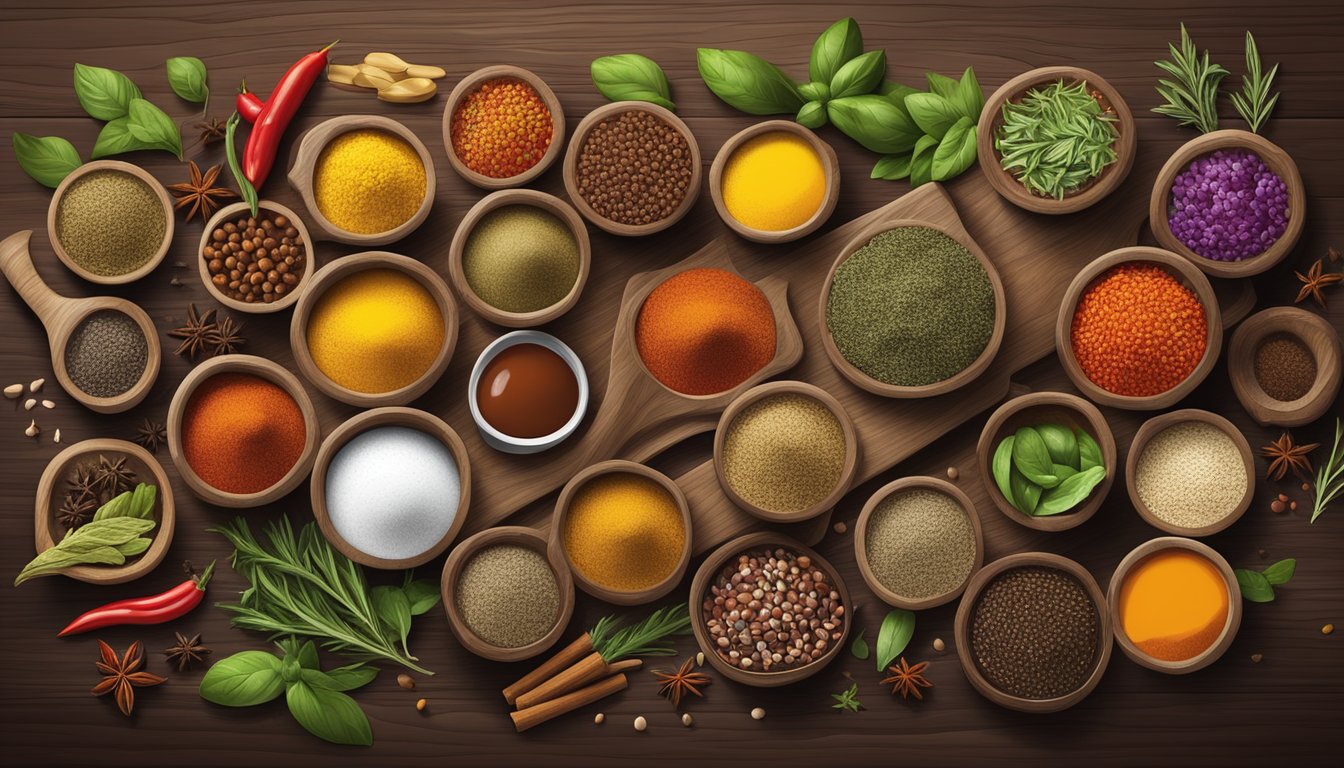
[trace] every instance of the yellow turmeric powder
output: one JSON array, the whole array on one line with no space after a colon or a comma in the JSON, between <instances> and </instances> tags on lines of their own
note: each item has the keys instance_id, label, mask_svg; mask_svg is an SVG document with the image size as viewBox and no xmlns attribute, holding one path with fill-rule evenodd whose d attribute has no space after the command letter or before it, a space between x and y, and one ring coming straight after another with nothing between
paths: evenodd
<instances>
[{"instance_id":1,"label":"yellow turmeric powder","mask_svg":"<svg viewBox=\"0 0 1344 768\"><path fill-rule=\"evenodd\" d=\"M637 592L654 586L666 579L677 567L688 536L679 507L670 493L654 480L628 472L613 472L597 476L580 487L573 497L564 526L562 543L572 566L591 582L616 592Z\"/></svg>"},{"instance_id":2,"label":"yellow turmeric powder","mask_svg":"<svg viewBox=\"0 0 1344 768\"><path fill-rule=\"evenodd\" d=\"M1174 662L1184 661L1199 655L1217 642L1226 624L1229 612L1229 590L1219 570L1207 557L1187 549L1173 548L1150 555L1131 569L1121 587L1119 602L1121 625L1126 635L1142 652L1155 659Z\"/></svg>"},{"instance_id":3,"label":"yellow turmeric powder","mask_svg":"<svg viewBox=\"0 0 1344 768\"><path fill-rule=\"evenodd\" d=\"M733 151L724 168L721 185L724 203L732 217L750 229L765 231L783 231L793 229L807 223L821 207L826 193L826 173L820 156L810 143L801 137L785 131L771 131L750 139Z\"/></svg>"},{"instance_id":4,"label":"yellow turmeric powder","mask_svg":"<svg viewBox=\"0 0 1344 768\"><path fill-rule=\"evenodd\" d=\"M393 230L412 218L423 203L427 189L426 169L415 149L403 139L386 131L367 129L351 131L338 136L324 148L316 164L314 179L314 193L316 204L322 215L335 226L343 230L360 234L376 234Z\"/></svg>"}]
</instances>

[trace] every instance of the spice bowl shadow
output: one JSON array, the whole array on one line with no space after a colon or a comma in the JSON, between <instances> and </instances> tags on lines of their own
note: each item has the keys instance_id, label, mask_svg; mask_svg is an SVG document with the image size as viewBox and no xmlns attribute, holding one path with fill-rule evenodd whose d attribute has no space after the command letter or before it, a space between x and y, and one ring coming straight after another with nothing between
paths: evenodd
<instances>
[{"instance_id":1,"label":"spice bowl shadow","mask_svg":"<svg viewBox=\"0 0 1344 768\"><path fill-rule=\"evenodd\" d=\"M818 303L818 313L822 345L834 368L846 379L857 387L880 396L900 399L933 397L951 392L973 381L989 367L998 352L1005 333L1007 308L1004 288L998 271L976 241L967 234L958 234L939 224L912 219L901 219L876 224L862 231L845 245L828 272ZM889 384L872 377L845 358L834 340L830 327L828 308L832 288L838 271L845 262L881 233L909 227L932 229L948 237L972 254L984 270L989 280L995 303L992 333L980 355L962 370L940 381L927 384L910 386Z\"/></svg>"},{"instance_id":2,"label":"spice bowl shadow","mask_svg":"<svg viewBox=\"0 0 1344 768\"><path fill-rule=\"evenodd\" d=\"M1031 70L1009 80L987 99L979 117L977 135L979 165L990 185L1007 201L1027 211L1054 215L1078 212L1099 202L1117 189L1129 174L1137 153L1136 127L1132 112L1118 91L1107 81L1092 71L1072 66L1049 66ZM1113 143L1116 161L1104 167L1100 174L1060 199L1036 194L1028 190L1013 174L1002 167L1000 154L995 147L995 137L1003 123L1003 108L1006 103L1019 101L1032 89L1061 81L1071 86L1084 81L1100 95L1099 102L1103 109L1110 106L1117 118L1115 125L1117 135Z\"/></svg>"},{"instance_id":3,"label":"spice bowl shadow","mask_svg":"<svg viewBox=\"0 0 1344 768\"><path fill-rule=\"evenodd\" d=\"M718 215L727 226L745 239L760 243L773 244L795 241L815 231L829 219L837 204L840 184L840 170L838 158L833 148L808 128L790 120L770 120L749 127L729 138L719 150L711 166L709 184L712 199ZM738 220L728 209L723 190L723 175L731 157L744 143L761 136L777 131L801 138L814 150L823 168L825 176L825 189L821 204L811 217L799 225L783 230L764 230L751 227Z\"/></svg>"},{"instance_id":4,"label":"spice bowl shadow","mask_svg":"<svg viewBox=\"0 0 1344 768\"><path fill-rule=\"evenodd\" d=\"M1259 274L1275 266L1292 251L1303 231L1306 208L1305 188L1300 171L1291 156L1278 146L1256 134L1244 130L1226 129L1203 134L1189 141L1176 150L1161 168L1152 189L1149 206L1149 223L1153 236L1162 247L1184 258L1209 275L1226 278L1240 278ZM1237 149L1249 151L1260 158L1268 169L1280 178L1288 187L1288 222L1284 233L1267 249L1258 255L1235 261L1224 261L1205 257L1193 251L1172 231L1169 218L1172 190L1177 178L1192 162L1205 155L1224 149Z\"/></svg>"},{"instance_id":5,"label":"spice bowl shadow","mask_svg":"<svg viewBox=\"0 0 1344 768\"><path fill-rule=\"evenodd\" d=\"M202 281L212 298L229 308L242 312L256 314L275 313L294 305L302 292L311 281L312 274L316 271L317 263L313 250L313 242L305 224L291 209L271 200L259 200L259 209L287 218L297 230L303 242L305 254L305 264L296 284L281 298L270 303L242 301L227 295L214 284L204 252L211 241L213 231L250 210L247 202L238 202L222 207L205 224L197 250L197 266Z\"/></svg>"},{"instance_id":6,"label":"spice bowl shadow","mask_svg":"<svg viewBox=\"0 0 1344 768\"><path fill-rule=\"evenodd\" d=\"M47 228L50 243L59 260L76 275L90 282L103 285L119 285L133 282L149 274L160 264L171 246L175 229L174 207L166 189L147 171L130 163L114 160L95 160L80 166L65 177L53 193L48 209ZM165 229L161 240L156 249L146 262L132 271L117 275L101 275L84 268L71 256L58 236L58 221L61 204L72 184L89 174L103 171L114 171L129 175L148 186L161 206L165 222Z\"/></svg>"},{"instance_id":7,"label":"spice bowl shadow","mask_svg":"<svg viewBox=\"0 0 1344 768\"><path fill-rule=\"evenodd\" d=\"M128 467L140 481L156 486L156 497L153 516L159 524L147 534L152 540L148 549L141 555L121 565L80 565L61 569L60 574L76 580L94 584L121 584L140 578L155 569L164 558L172 542L175 530L175 507L171 482L159 461L141 446L117 439L95 438L74 444L64 449L50 461L40 477L35 497L35 550L39 554L53 547L65 535L57 520L56 514L67 487L66 481L73 467L80 461L96 458L100 455L125 457Z\"/></svg>"},{"instance_id":8,"label":"spice bowl shadow","mask_svg":"<svg viewBox=\"0 0 1344 768\"><path fill-rule=\"evenodd\" d=\"M526 185L546 171L558 157L565 143L566 123L561 103L554 92L542 78L529 70L511 65L495 65L479 69L466 76L456 85L446 101L442 122L443 143L451 166L456 173L472 185L488 190L498 190ZM552 124L552 137L546 151L534 165L519 174L504 178L490 177L472 170L456 155L452 138L452 122L459 105L485 82L498 79L519 81L531 87L546 105Z\"/></svg>"},{"instance_id":9,"label":"spice bowl shadow","mask_svg":"<svg viewBox=\"0 0 1344 768\"><path fill-rule=\"evenodd\" d=\"M513 454L530 454L542 452L559 445L575 433L586 415L589 402L589 384L582 360L568 345L550 334L531 330L520 330L504 334L485 347L477 358L469 377L467 397L469 409L483 441L497 451ZM578 397L574 412L560 428L549 434L538 437L520 437L503 432L490 423L483 414L478 397L479 386L487 367L503 352L512 347L525 344L541 346L558 356L566 363L576 379L578 387Z\"/></svg>"},{"instance_id":10,"label":"spice bowl shadow","mask_svg":"<svg viewBox=\"0 0 1344 768\"><path fill-rule=\"evenodd\" d=\"M805 545L783 534L768 530L743 535L725 543L708 555L695 573L690 590L688 604L693 634L707 661L725 678L754 687L778 687L795 683L817 674L837 657L847 645L852 632L854 605L851 601L850 594L839 573L830 562ZM845 611L843 628L839 637L835 638L823 656L803 666L781 671L753 672L729 665L720 656L703 617L703 602L708 599L710 587L721 572L740 555L752 551L777 548L811 559L814 570L819 570L828 575Z\"/></svg>"},{"instance_id":11,"label":"spice bowl shadow","mask_svg":"<svg viewBox=\"0 0 1344 768\"><path fill-rule=\"evenodd\" d=\"M312 233L321 239L361 246L373 246L389 244L408 236L425 221L433 204L436 188L436 175L432 157L421 139L401 122L380 115L347 115L329 119L308 130L301 139L288 178L291 186L298 192L309 215L308 225ZM338 227L325 217L316 201L315 178L318 163L324 151L329 144L344 134L364 130L372 130L388 133L406 142L416 153L424 169L426 180L425 195L418 209L408 220L387 231L369 234L353 232Z\"/></svg>"},{"instance_id":12,"label":"spice bowl shadow","mask_svg":"<svg viewBox=\"0 0 1344 768\"><path fill-rule=\"evenodd\" d=\"M197 366L185 376L175 392L169 405L167 429L169 453L178 473L195 496L208 503L229 508L251 508L277 501L295 489L308 475L313 466L320 439L320 426L314 406L302 384L294 374L271 360L253 355L231 354L212 358ZM219 489L206 482L191 466L185 454L183 427L185 413L197 389L212 377L224 374L239 374L257 377L277 386L294 400L303 418L305 439L304 446L295 462L281 478L269 488L253 493L234 493Z\"/></svg>"},{"instance_id":13,"label":"spice bowl shadow","mask_svg":"<svg viewBox=\"0 0 1344 768\"><path fill-rule=\"evenodd\" d=\"M592 249L586 226L572 206L555 196L532 190L518 189L497 191L481 199L470 209L456 229L450 247L449 277L455 289L469 307L488 321L508 328L525 328L543 325L561 317L576 305L586 284L592 263ZM475 229L490 213L510 206L524 206L537 209L551 215L564 224L574 239L578 256L578 273L573 285L563 298L550 306L528 312L510 312L493 306L478 295L469 282L464 265L467 246Z\"/></svg>"},{"instance_id":14,"label":"spice bowl shadow","mask_svg":"<svg viewBox=\"0 0 1344 768\"><path fill-rule=\"evenodd\" d=\"M692 523L688 501L679 486L666 475L641 464L623 460L608 460L588 467L573 477L560 492L552 518L550 533L550 558L564 561L577 587L593 597L616 605L629 606L646 604L667 594L680 583L689 563L693 546ZM628 474L653 481L669 495L679 511L684 533L684 543L675 567L659 582L645 589L634 591L621 591L596 583L572 562L565 541L564 531L577 494L592 480L612 474Z\"/></svg>"},{"instance_id":15,"label":"spice bowl shadow","mask_svg":"<svg viewBox=\"0 0 1344 768\"><path fill-rule=\"evenodd\" d=\"M424 411L402 407L382 407L359 413L342 423L323 440L314 462L310 483L310 496L313 514L324 536L334 547L351 560L373 568L386 569L404 569L416 567L442 554L461 530L469 511L471 483L469 455L459 435L441 419ZM389 559L364 552L342 537L331 518L327 496L327 478L332 461L348 442L370 430L388 426L406 427L428 435L443 445L451 455L458 471L460 492L453 521L443 536L419 554L403 558ZM368 478L368 482L383 482L386 478Z\"/></svg>"},{"instance_id":16,"label":"spice bowl shadow","mask_svg":"<svg viewBox=\"0 0 1344 768\"><path fill-rule=\"evenodd\" d=\"M1238 399L1251 417L1259 424L1292 427L1308 424L1323 416L1334 402L1340 390L1344 345L1338 332L1329 321L1314 313L1295 307L1273 307L1251 316L1238 325L1229 342L1228 369L1232 387ZM1316 365L1316 376L1309 389L1297 400L1283 401L1270 396L1259 383L1255 372L1258 350L1267 338L1279 334L1285 334L1298 340L1310 353Z\"/></svg>"},{"instance_id":17,"label":"spice bowl shadow","mask_svg":"<svg viewBox=\"0 0 1344 768\"><path fill-rule=\"evenodd\" d=\"M1242 597L1235 573L1226 560L1215 550L1200 542L1177 536L1170 536L1151 539L1135 547L1120 561L1110 580L1107 599L1115 640L1124 654L1137 664L1148 669L1171 675L1187 674L1208 666L1221 657L1234 641L1240 625L1242 614ZM1228 591L1228 615L1224 625L1216 640L1199 654L1181 661L1169 661L1153 657L1138 648L1125 632L1122 622L1121 592L1126 578L1135 567L1150 556L1174 549L1179 549L1193 552L1209 560L1218 572Z\"/></svg>"},{"instance_id":18,"label":"spice bowl shadow","mask_svg":"<svg viewBox=\"0 0 1344 768\"><path fill-rule=\"evenodd\" d=\"M959 597L983 564L984 556L983 530L973 500L952 483L938 478L918 476L902 478L887 484L874 493L865 504L855 524L854 549L856 563L865 582L877 597L891 606L911 611L922 610L943 605ZM956 586L942 593L923 598L911 598L897 593L879 579L867 551L868 528L875 512L882 503L896 494L916 490L930 491L949 497L967 517L974 535L975 552L972 564L965 576Z\"/></svg>"},{"instance_id":19,"label":"spice bowl shadow","mask_svg":"<svg viewBox=\"0 0 1344 768\"><path fill-rule=\"evenodd\" d=\"M529 659L551 648L562 636L572 616L576 601L573 577L563 560L550 551L546 537L534 528L522 526L499 526L482 531L460 542L449 555L444 565L441 580L441 598L452 634L465 649L478 656L495 661L511 662ZM559 610L554 627L543 637L532 643L512 648L505 648L488 643L471 630L457 605L456 596L457 588L464 568L476 554L491 546L523 546L536 552L546 559L555 578L559 594Z\"/></svg>"},{"instance_id":20,"label":"spice bowl shadow","mask_svg":"<svg viewBox=\"0 0 1344 768\"><path fill-rule=\"evenodd\" d=\"M1071 529L1089 520L1100 508L1108 495L1116 476L1118 452L1113 432L1103 414L1091 403L1075 395L1062 392L1040 392L1023 395L1005 402L989 417L979 437L976 453L980 479L987 495L999 510L1010 520L1031 529L1054 532ZM1068 428L1081 430L1091 436L1100 446L1105 477L1080 504L1062 514L1044 516L1028 515L1018 510L1001 492L994 478L992 465L994 455L1000 443L1021 428L1037 426L1048 423L1059 424Z\"/></svg>"},{"instance_id":21,"label":"spice bowl shadow","mask_svg":"<svg viewBox=\"0 0 1344 768\"><path fill-rule=\"evenodd\" d=\"M1244 514L1253 499L1256 485L1256 472L1254 458L1245 435L1231 422L1218 414L1196 409L1183 409L1162 414L1149 419L1142 424L1136 433L1128 451L1125 470L1127 491L1131 503L1141 518L1150 525L1171 535L1198 538L1212 535L1228 528ZM1168 428L1187 423L1202 423L1214 427L1226 435L1236 447L1246 479L1246 488L1236 506L1220 519L1207 525L1195 527L1181 526L1161 518L1143 501L1138 490L1137 469L1139 461L1152 440Z\"/></svg>"},{"instance_id":22,"label":"spice bowl shadow","mask_svg":"<svg viewBox=\"0 0 1344 768\"><path fill-rule=\"evenodd\" d=\"M971 580L962 596L954 620L954 631L957 654L963 672L975 690L990 701L1004 708L1029 713L1050 713L1068 709L1083 700L1096 688L1108 667L1112 652L1112 620L1105 596L1090 572L1077 562L1053 553L1037 552L1024 552L1005 556L983 567ZM1021 567L1042 567L1061 571L1075 578L1082 586L1097 612L1097 649L1094 665L1088 676L1078 688L1064 695L1045 699L1033 699L1009 694L993 685L982 670L971 642L972 622L975 607L985 589L1001 574Z\"/></svg>"},{"instance_id":23,"label":"spice bowl shadow","mask_svg":"<svg viewBox=\"0 0 1344 768\"><path fill-rule=\"evenodd\" d=\"M1187 260L1163 249L1144 246L1133 246L1113 250L1092 261L1078 273L1065 291L1055 325L1055 345L1060 362L1072 383L1089 399L1098 404L1128 410L1155 410L1171 406L1188 395L1206 378L1217 362L1222 345L1223 329L1220 306L1212 286L1206 276ZM1084 297L1110 270L1124 264L1135 264L1157 266L1194 294L1204 310L1207 326L1205 351L1202 359L1184 380L1164 392L1148 396L1130 396L1113 393L1093 382L1083 370L1072 348L1072 322L1078 306Z\"/></svg>"}]
</instances>

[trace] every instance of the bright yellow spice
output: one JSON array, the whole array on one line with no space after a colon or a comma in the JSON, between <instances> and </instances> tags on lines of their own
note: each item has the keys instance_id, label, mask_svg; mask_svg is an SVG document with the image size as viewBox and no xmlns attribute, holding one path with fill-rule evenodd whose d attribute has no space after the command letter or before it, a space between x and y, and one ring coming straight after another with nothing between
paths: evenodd
<instances>
[{"instance_id":1,"label":"bright yellow spice","mask_svg":"<svg viewBox=\"0 0 1344 768\"><path fill-rule=\"evenodd\" d=\"M307 325L307 341L310 354L322 373L339 385L358 392L374 394L388 392L410 385L429 370L443 345L445 336L443 316L434 298L418 281L402 272L390 269L369 269L352 274L329 288L314 306Z\"/></svg>"},{"instance_id":2,"label":"bright yellow spice","mask_svg":"<svg viewBox=\"0 0 1344 768\"><path fill-rule=\"evenodd\" d=\"M591 582L617 592L634 592L653 587L668 577L678 565L687 535L679 507L670 493L654 480L630 473L615 472L596 477L583 485L573 497L563 532L563 545L573 567Z\"/></svg>"},{"instance_id":3,"label":"bright yellow spice","mask_svg":"<svg viewBox=\"0 0 1344 768\"><path fill-rule=\"evenodd\" d=\"M802 137L783 131L771 131L744 142L728 159L722 177L722 195L726 208L735 219L749 228L765 231L784 231L803 225L821 208L826 192L826 174L821 158L813 147Z\"/></svg>"},{"instance_id":4,"label":"bright yellow spice","mask_svg":"<svg viewBox=\"0 0 1344 768\"><path fill-rule=\"evenodd\" d=\"M427 187L426 169L415 149L400 137L386 131L367 129L352 131L341 135L329 143L318 158L314 178L314 192L317 205L323 216L340 229L360 234L377 234L394 229L413 217L424 201Z\"/></svg>"}]
</instances>

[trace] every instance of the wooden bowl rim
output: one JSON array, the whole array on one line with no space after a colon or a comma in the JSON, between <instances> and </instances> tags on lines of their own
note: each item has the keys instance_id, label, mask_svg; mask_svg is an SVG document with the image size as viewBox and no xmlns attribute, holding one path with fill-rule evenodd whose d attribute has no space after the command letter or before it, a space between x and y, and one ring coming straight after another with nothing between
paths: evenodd
<instances>
[{"instance_id":1,"label":"wooden bowl rim","mask_svg":"<svg viewBox=\"0 0 1344 768\"><path fill-rule=\"evenodd\" d=\"M133 282L147 275L160 265L171 246L175 230L175 218L173 204L163 184L143 168L124 161L101 159L88 162L71 171L55 189L48 207L47 228L50 245L60 261L72 272L84 280L101 285L122 285ZM148 186L160 203L165 219L165 231L158 248L145 263L131 272L110 276L98 275L79 265L66 251L57 234L57 218L60 205L70 186L80 178L97 171L117 171L134 177Z\"/></svg>"},{"instance_id":2,"label":"wooden bowl rim","mask_svg":"<svg viewBox=\"0 0 1344 768\"><path fill-rule=\"evenodd\" d=\"M162 353L159 332L152 319L138 304L119 297L103 296L81 299L60 298L74 310L49 330L49 343L53 373L64 391L87 408L98 413L120 413L135 407L148 395L160 372ZM146 342L146 363L140 377L134 385L120 394L110 397L99 397L90 395L77 386L70 377L65 358L69 343L74 333L89 316L102 311L119 312L131 318L141 330Z\"/></svg>"},{"instance_id":3,"label":"wooden bowl rim","mask_svg":"<svg viewBox=\"0 0 1344 768\"><path fill-rule=\"evenodd\" d=\"M486 190L499 190L526 185L546 171L558 157L565 142L566 122L561 103L555 93L543 79L532 71L513 65L492 65L474 71L460 80L447 99L442 119L442 133L445 152L454 171L470 184ZM525 83L533 88L546 105L551 117L553 135L545 153L533 166L519 174L504 178L489 177L472 170L463 163L454 150L452 138L452 119L461 101L486 81L495 79L511 79Z\"/></svg>"},{"instance_id":4,"label":"wooden bowl rim","mask_svg":"<svg viewBox=\"0 0 1344 768\"><path fill-rule=\"evenodd\" d=\"M469 375L467 399L472 418L486 443L498 450L512 449L504 452L539 453L560 444L573 435L585 417L589 406L590 389L585 366L576 352L564 342L551 334L534 330L516 330L498 337L484 348L478 356ZM533 344L549 349L566 362L577 379L579 396L575 411L561 428L550 434L535 438L520 438L500 431L487 421L480 410L477 395L480 380L487 366L505 349L524 344Z\"/></svg>"},{"instance_id":5,"label":"wooden bowl rim","mask_svg":"<svg viewBox=\"0 0 1344 768\"><path fill-rule=\"evenodd\" d=\"M1235 330L1229 343L1228 366L1229 376L1236 396L1248 413L1257 423L1293 427L1311 423L1326 413L1338 394L1342 377L1341 360L1344 356L1344 345L1337 330L1321 316L1297 307L1281 306L1263 310L1242 321ZM1294 337L1311 351L1317 366L1316 380L1306 394L1298 400L1287 402L1270 397L1260 386L1254 374L1254 359L1256 351L1265 338L1276 333L1285 333Z\"/></svg>"},{"instance_id":6,"label":"wooden bowl rim","mask_svg":"<svg viewBox=\"0 0 1344 768\"><path fill-rule=\"evenodd\" d=\"M709 179L709 187L714 206L721 220L741 237L754 242L772 244L791 242L812 233L829 219L838 202L840 179L840 165L833 147L809 129L793 121L776 119L758 123L735 134L722 145L712 162ZM735 218L727 208L722 189L722 177L731 156L746 142L759 136L779 131L800 137L808 143L817 154L825 175L825 191L821 205L808 220L797 226L784 230L762 230L747 226Z\"/></svg>"},{"instance_id":7,"label":"wooden bowl rim","mask_svg":"<svg viewBox=\"0 0 1344 768\"><path fill-rule=\"evenodd\" d=\"M200 238L196 256L199 275L208 292L214 300L233 310L254 314L265 314L279 312L295 304L308 283L317 263L313 250L313 241L306 226L293 210L275 201L263 199L258 201L258 207L288 218L298 231L303 241L306 257L306 263L298 281L284 297L269 304L243 302L226 295L213 284L204 250L210 242L211 233L228 219L235 218L243 211L250 211L250 207L245 200L221 207L206 223Z\"/></svg>"}]
</instances>

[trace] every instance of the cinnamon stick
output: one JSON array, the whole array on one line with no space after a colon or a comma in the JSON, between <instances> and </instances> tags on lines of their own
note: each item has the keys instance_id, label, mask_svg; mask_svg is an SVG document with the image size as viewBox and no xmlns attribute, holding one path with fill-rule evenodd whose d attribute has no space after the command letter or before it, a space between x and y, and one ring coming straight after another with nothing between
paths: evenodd
<instances>
[{"instance_id":1,"label":"cinnamon stick","mask_svg":"<svg viewBox=\"0 0 1344 768\"><path fill-rule=\"evenodd\" d=\"M589 633L585 633L519 680L503 689L502 693L507 703L514 704L519 696L531 690L555 675L581 660L586 656L595 652Z\"/></svg>"},{"instance_id":2,"label":"cinnamon stick","mask_svg":"<svg viewBox=\"0 0 1344 768\"><path fill-rule=\"evenodd\" d=\"M624 673L619 673L586 687L526 709L519 710L509 713L519 733L597 701L626 688L629 681Z\"/></svg>"},{"instance_id":3,"label":"cinnamon stick","mask_svg":"<svg viewBox=\"0 0 1344 768\"><path fill-rule=\"evenodd\" d=\"M609 664L602 660L600 654L594 652L577 663L545 681L532 690L518 696L515 704L518 709L525 709L555 698L605 677L618 673L639 668L643 662L639 659L629 659Z\"/></svg>"}]
</instances>

